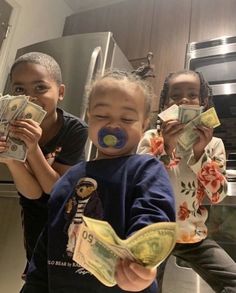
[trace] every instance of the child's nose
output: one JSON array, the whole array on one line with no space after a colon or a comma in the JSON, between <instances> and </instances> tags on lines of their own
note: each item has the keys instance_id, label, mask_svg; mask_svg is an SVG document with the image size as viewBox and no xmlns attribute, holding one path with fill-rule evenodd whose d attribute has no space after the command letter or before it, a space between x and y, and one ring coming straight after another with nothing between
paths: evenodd
<instances>
[{"instance_id":1,"label":"child's nose","mask_svg":"<svg viewBox=\"0 0 236 293\"><path fill-rule=\"evenodd\" d=\"M30 95L29 100L31 102L36 102L37 101L37 97L32 97L30 94L29 97Z\"/></svg>"},{"instance_id":2,"label":"child's nose","mask_svg":"<svg viewBox=\"0 0 236 293\"><path fill-rule=\"evenodd\" d=\"M180 104L188 104L189 102L189 101L188 97L183 97L180 101L179 105Z\"/></svg>"},{"instance_id":3,"label":"child's nose","mask_svg":"<svg viewBox=\"0 0 236 293\"><path fill-rule=\"evenodd\" d=\"M111 119L108 124L108 126L114 128L119 127L119 123L114 119Z\"/></svg>"}]
</instances>

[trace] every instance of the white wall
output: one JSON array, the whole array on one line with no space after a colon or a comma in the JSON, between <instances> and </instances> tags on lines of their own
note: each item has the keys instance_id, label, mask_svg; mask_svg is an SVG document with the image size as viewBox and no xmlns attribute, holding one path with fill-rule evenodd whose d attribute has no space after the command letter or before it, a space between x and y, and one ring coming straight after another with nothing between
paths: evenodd
<instances>
[{"instance_id":1,"label":"white wall","mask_svg":"<svg viewBox=\"0 0 236 293\"><path fill-rule=\"evenodd\" d=\"M0 52L0 92L3 91L9 70L15 58L17 49L34 43L62 36L65 19L65 17L73 13L72 9L62 0L7 0L9 4L15 7L14 12L9 23L12 25L8 38L4 41L3 46Z\"/></svg>"}]
</instances>

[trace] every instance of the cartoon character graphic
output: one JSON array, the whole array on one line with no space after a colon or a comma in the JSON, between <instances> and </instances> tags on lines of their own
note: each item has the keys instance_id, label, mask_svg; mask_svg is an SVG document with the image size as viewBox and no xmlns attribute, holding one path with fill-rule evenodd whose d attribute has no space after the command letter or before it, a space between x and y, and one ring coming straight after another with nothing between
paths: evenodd
<instances>
[{"instance_id":1,"label":"cartoon character graphic","mask_svg":"<svg viewBox=\"0 0 236 293\"><path fill-rule=\"evenodd\" d=\"M57 146L55 150L53 152L46 154L45 158L46 158L47 161L50 166L54 163L55 159L60 153L62 151L62 147L58 146Z\"/></svg>"},{"instance_id":2,"label":"cartoon character graphic","mask_svg":"<svg viewBox=\"0 0 236 293\"><path fill-rule=\"evenodd\" d=\"M66 215L68 219L67 225L68 229L66 229L68 236L67 249L67 255L71 257L73 256L77 236L79 232L79 228L82 222L82 217L83 215L98 219L103 219L103 210L101 201L97 192L97 182L92 178L86 177L82 177L78 182L75 188L75 192L72 198L70 198L66 205Z\"/></svg>"}]
</instances>

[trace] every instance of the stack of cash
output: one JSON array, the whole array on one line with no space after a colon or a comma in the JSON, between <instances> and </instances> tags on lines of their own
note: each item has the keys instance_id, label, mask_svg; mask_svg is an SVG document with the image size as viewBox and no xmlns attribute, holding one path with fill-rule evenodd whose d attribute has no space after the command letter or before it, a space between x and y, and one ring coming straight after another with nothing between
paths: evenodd
<instances>
[{"instance_id":1,"label":"stack of cash","mask_svg":"<svg viewBox=\"0 0 236 293\"><path fill-rule=\"evenodd\" d=\"M5 95L0 97L0 137L5 137L8 143L9 147L6 152L0 153L0 157L9 158L25 162L26 157L27 153L27 149L25 143L21 140L12 137L9 131L9 125L12 120L19 119L32 119L40 124L46 115L46 111L41 107L29 101L29 97L24 95L15 96Z\"/></svg>"},{"instance_id":2,"label":"stack of cash","mask_svg":"<svg viewBox=\"0 0 236 293\"><path fill-rule=\"evenodd\" d=\"M189 150L192 146L198 137L198 134L194 130L197 125L204 125L208 127L214 128L219 126L220 122L214 107L211 108L204 112L203 111L203 106L183 105L178 106L174 104L170 107L162 112L158 115L163 121L172 120L178 120L187 125L185 125L183 133L179 136L178 143L185 151Z\"/></svg>"},{"instance_id":3,"label":"stack of cash","mask_svg":"<svg viewBox=\"0 0 236 293\"><path fill-rule=\"evenodd\" d=\"M118 259L127 259L138 263L146 267L154 268L164 261L171 252L174 247L176 242L177 224L173 222L162 222L152 224L140 230L125 240L121 240L117 235L108 222L97 220L84 216L83 218L84 222L79 226L79 232L73 257L73 260L79 264L95 276L102 283L107 286L114 286L116 282L114 277L116 265Z\"/></svg>"}]
</instances>

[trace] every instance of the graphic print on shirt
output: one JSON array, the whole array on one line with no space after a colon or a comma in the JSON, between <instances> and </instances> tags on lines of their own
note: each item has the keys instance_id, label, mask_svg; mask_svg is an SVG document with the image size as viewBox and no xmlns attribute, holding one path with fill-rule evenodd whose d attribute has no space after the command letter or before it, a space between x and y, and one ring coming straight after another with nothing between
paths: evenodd
<instances>
[{"instance_id":1,"label":"graphic print on shirt","mask_svg":"<svg viewBox=\"0 0 236 293\"><path fill-rule=\"evenodd\" d=\"M55 159L60 153L62 151L62 147L61 146L57 146L54 151L51 152L45 155L45 157L49 165L52 166L53 162L54 164Z\"/></svg>"},{"instance_id":2,"label":"graphic print on shirt","mask_svg":"<svg viewBox=\"0 0 236 293\"><path fill-rule=\"evenodd\" d=\"M69 223L67 223L68 231L67 229L68 239L66 250L69 257L72 257L73 255L76 243L76 239L79 232L79 228L82 222L82 217L83 215L98 219L103 219L103 210L101 201L97 192L97 182L92 178L86 177L82 177L78 182L75 188L75 191L73 197L69 199L66 205L66 213Z\"/></svg>"}]
</instances>

